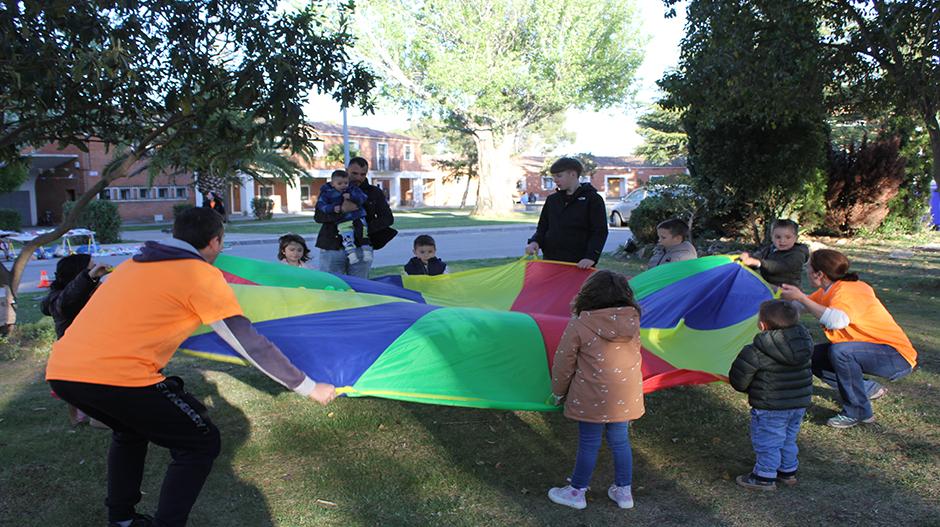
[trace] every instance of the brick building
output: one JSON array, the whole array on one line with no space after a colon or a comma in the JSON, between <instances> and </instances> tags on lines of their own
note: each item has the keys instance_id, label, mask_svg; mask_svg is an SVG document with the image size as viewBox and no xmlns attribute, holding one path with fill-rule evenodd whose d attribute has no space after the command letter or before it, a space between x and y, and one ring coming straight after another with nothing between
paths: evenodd
<instances>
[{"instance_id":1,"label":"brick building","mask_svg":"<svg viewBox=\"0 0 940 527\"><path fill-rule=\"evenodd\" d=\"M109 151L101 142L89 141L87 153L73 146L60 149L54 143L41 148L28 150L24 154L30 162L29 177L20 187L12 192L0 195L0 208L11 208L19 212L25 225L55 224L62 219L63 203L74 200L99 181L101 174L114 155L113 149ZM195 204L192 187L192 178L189 173L174 176L160 175L150 182L145 171L131 178L121 178L114 182L99 195L99 199L109 199L115 203L122 218L127 221L153 222L172 218L173 205L180 203ZM144 164L138 163L131 168L131 172L143 168Z\"/></svg>"},{"instance_id":2,"label":"brick building","mask_svg":"<svg viewBox=\"0 0 940 527\"><path fill-rule=\"evenodd\" d=\"M598 156L593 158L598 166L590 177L583 177L581 181L590 182L608 200L613 201L618 200L634 189L646 185L651 179L663 178L673 175L688 173L683 160L678 160L667 166L655 166L638 157L627 156L623 157L612 157ZM524 156L517 159L516 163L522 172L518 186L519 192L534 193L540 201L555 191L555 186L551 176L542 173L544 167L554 159L543 156Z\"/></svg>"}]
</instances>

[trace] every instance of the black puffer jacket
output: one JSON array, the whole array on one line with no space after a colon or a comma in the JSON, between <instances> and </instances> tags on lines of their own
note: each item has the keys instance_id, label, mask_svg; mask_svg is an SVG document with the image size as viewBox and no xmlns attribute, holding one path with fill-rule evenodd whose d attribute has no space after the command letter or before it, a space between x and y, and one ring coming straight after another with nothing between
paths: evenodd
<instances>
[{"instance_id":1,"label":"black puffer jacket","mask_svg":"<svg viewBox=\"0 0 940 527\"><path fill-rule=\"evenodd\" d=\"M405 264L404 269L408 275L430 275L432 276L444 274L446 267L446 263L436 257L429 259L426 265L418 257L413 257Z\"/></svg>"},{"instance_id":2,"label":"black puffer jacket","mask_svg":"<svg viewBox=\"0 0 940 527\"><path fill-rule=\"evenodd\" d=\"M803 267L809 257L810 252L808 246L799 242L789 249L784 251L777 251L773 245L763 248L752 256L761 261L760 272L764 280L774 285L790 284L800 288Z\"/></svg>"},{"instance_id":3,"label":"black puffer jacket","mask_svg":"<svg viewBox=\"0 0 940 527\"><path fill-rule=\"evenodd\" d=\"M732 365L729 375L729 382L735 390L748 393L748 401L753 408L769 410L783 410L809 407L811 401L813 378L811 363L813 348L812 338L802 324L787 328L762 332L755 336L753 343L744 347Z\"/></svg>"},{"instance_id":4,"label":"black puffer jacket","mask_svg":"<svg viewBox=\"0 0 940 527\"><path fill-rule=\"evenodd\" d=\"M546 259L575 263L585 258L593 260L596 264L599 259L608 235L606 207L603 199L589 183L582 183L571 196L561 190L547 197L542 210L536 232L529 241L538 243Z\"/></svg>"},{"instance_id":5,"label":"black puffer jacket","mask_svg":"<svg viewBox=\"0 0 940 527\"><path fill-rule=\"evenodd\" d=\"M41 311L44 315L51 316L54 322L57 338L61 338L90 298L99 284L99 280L91 278L87 269L81 272L63 288L58 290L53 290L41 301Z\"/></svg>"}]
</instances>

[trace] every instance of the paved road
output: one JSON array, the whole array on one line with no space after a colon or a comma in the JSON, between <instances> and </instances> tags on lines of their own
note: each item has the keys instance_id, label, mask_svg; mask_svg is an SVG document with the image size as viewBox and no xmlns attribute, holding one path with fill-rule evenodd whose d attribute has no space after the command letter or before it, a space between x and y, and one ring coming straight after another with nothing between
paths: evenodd
<instances>
[{"instance_id":1,"label":"paved road","mask_svg":"<svg viewBox=\"0 0 940 527\"><path fill-rule=\"evenodd\" d=\"M383 249L375 253L374 267L402 265L412 256L413 238L419 234L431 234L437 242L438 255L446 261L454 261L471 259L522 256L527 239L534 231L534 224L484 227L460 227L423 230L404 230ZM275 261L277 252L277 235L249 234L228 234L226 238L225 254L258 259ZM28 266L19 292L31 292L41 290L36 287L43 269L53 279L57 259L49 260L32 260ZM604 252L612 251L632 237L628 228L611 228ZM125 238L141 240L158 240L170 238L169 234L156 231L137 231L126 233ZM94 260L115 265L131 257L128 255L95 258ZM308 235L308 244L312 251L311 266L316 267L318 250L313 247L314 238ZM125 246L136 246L140 244L118 244Z\"/></svg>"}]
</instances>

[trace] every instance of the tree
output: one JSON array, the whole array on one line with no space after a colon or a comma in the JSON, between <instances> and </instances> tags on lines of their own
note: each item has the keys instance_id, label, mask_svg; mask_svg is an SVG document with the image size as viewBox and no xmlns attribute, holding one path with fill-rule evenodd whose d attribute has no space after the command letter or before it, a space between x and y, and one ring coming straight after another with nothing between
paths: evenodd
<instances>
[{"instance_id":1,"label":"tree","mask_svg":"<svg viewBox=\"0 0 940 527\"><path fill-rule=\"evenodd\" d=\"M546 0L430 0L418 3L401 0L376 0L358 10L356 27L360 34L360 51L385 78L387 95L408 109L452 121L473 140L478 155L480 188L474 215L500 215L511 211L513 183L510 156L517 152L520 137L542 123L557 119L569 108L605 108L621 103L631 95L631 86L642 55L643 40L639 35L639 22L633 0L567 0L562 2Z\"/></svg>"},{"instance_id":2,"label":"tree","mask_svg":"<svg viewBox=\"0 0 940 527\"><path fill-rule=\"evenodd\" d=\"M874 229L879 226L888 213L886 205L897 193L904 178L904 160L899 156L900 141L897 137L869 142L866 136L859 145L851 144L845 149L830 148L829 155L828 186L825 197L827 206L825 222L826 227L841 233L852 233L861 228Z\"/></svg>"},{"instance_id":3,"label":"tree","mask_svg":"<svg viewBox=\"0 0 940 527\"><path fill-rule=\"evenodd\" d=\"M53 2L6 2L0 5L0 165L21 162L21 148L56 143L84 148L91 137L113 147L115 155L97 182L89 187L57 228L26 245L10 270L0 266L0 280L8 289L8 311L33 248L57 239L73 225L85 206L115 179L143 174L172 165L194 169L202 154L185 155L171 150L206 144L204 132L228 112L244 116L252 125L233 129L230 153L245 145L259 145L293 154L306 150L315 134L306 124L301 106L310 90L328 93L345 106L359 104L364 112L372 109L367 95L374 83L371 73L361 64L349 59L347 46L354 40L347 30L349 7L326 7L318 1L296 11L278 10L278 0L218 0L113 2L105 0L62 0Z\"/></svg>"},{"instance_id":4,"label":"tree","mask_svg":"<svg viewBox=\"0 0 940 527\"><path fill-rule=\"evenodd\" d=\"M662 104L668 109L681 111L683 125L688 135L688 167L697 191L707 199L714 226L733 231L748 229L757 243L765 237L764 223L785 213L790 208L806 182L812 178L823 159L825 135L822 58L817 45L816 11L804 0L692 0L687 8L687 34L683 40L679 69L659 81L668 94Z\"/></svg>"},{"instance_id":5,"label":"tree","mask_svg":"<svg viewBox=\"0 0 940 527\"><path fill-rule=\"evenodd\" d=\"M652 163L662 165L668 165L678 159L686 159L688 150L688 139L681 121L681 112L674 110L668 110L656 103L650 110L639 117L637 121L637 132L644 142L635 149L634 154Z\"/></svg>"},{"instance_id":6,"label":"tree","mask_svg":"<svg viewBox=\"0 0 940 527\"><path fill-rule=\"evenodd\" d=\"M443 172L443 181L459 183L462 179L466 181L463 194L461 199L460 208L465 208L470 191L471 183L478 178L478 155L476 147L471 135L465 131L460 129L459 123L444 121L432 118L425 118L414 124L405 134L421 139L422 151L426 154L441 154L440 158L432 160L432 164Z\"/></svg>"},{"instance_id":7,"label":"tree","mask_svg":"<svg viewBox=\"0 0 940 527\"><path fill-rule=\"evenodd\" d=\"M912 0L889 2L882 0L817 0L828 31L822 41L823 46L835 51L831 65L835 73L832 79L832 105L840 111L857 110L870 115L883 113L886 105L892 106L898 115L914 115L922 120L927 130L933 160L932 177L940 186L940 125L940 3L929 0Z\"/></svg>"},{"instance_id":8,"label":"tree","mask_svg":"<svg viewBox=\"0 0 940 527\"><path fill-rule=\"evenodd\" d=\"M343 144L334 144L326 151L324 158L327 165L331 166L345 168L345 153ZM360 151L354 148L350 148L349 153L350 159L360 156Z\"/></svg>"}]
</instances>

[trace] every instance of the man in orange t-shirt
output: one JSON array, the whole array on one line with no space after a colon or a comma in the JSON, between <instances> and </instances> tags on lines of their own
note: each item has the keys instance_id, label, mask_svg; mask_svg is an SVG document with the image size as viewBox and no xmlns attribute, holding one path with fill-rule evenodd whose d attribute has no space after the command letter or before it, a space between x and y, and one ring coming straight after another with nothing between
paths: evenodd
<instances>
[{"instance_id":1,"label":"man in orange t-shirt","mask_svg":"<svg viewBox=\"0 0 940 527\"><path fill-rule=\"evenodd\" d=\"M808 296L794 286L786 284L781 285L781 298L798 302L820 320L829 343L818 344L814 350L813 367L815 375L839 390L843 403L843 411L828 420L827 424L835 428L849 428L861 423L875 422L870 400L882 397L887 391L880 383L864 378L865 374L877 376L893 381L910 374L916 365L917 353L906 335L876 296L870 285L858 280L858 275L849 272L849 260L836 250L822 249L811 253L807 268L810 284L820 289Z\"/></svg>"},{"instance_id":2,"label":"man in orange t-shirt","mask_svg":"<svg viewBox=\"0 0 940 527\"><path fill-rule=\"evenodd\" d=\"M221 216L208 208L194 208L181 213L173 224L173 241L147 242L138 255L118 266L98 290L53 348L45 375L57 396L109 426L113 432L108 459L108 501L109 526L183 526L220 449L220 433L208 417L205 406L184 390L181 378L164 376L161 371L184 340L203 324L208 325L239 354L277 382L298 393L326 405L336 396L333 385L314 382L295 366L245 318L233 292L213 263L222 250L223 228ZM173 459L166 472L155 517L138 514L134 508L139 501L144 462L149 442L168 448Z\"/></svg>"}]
</instances>

